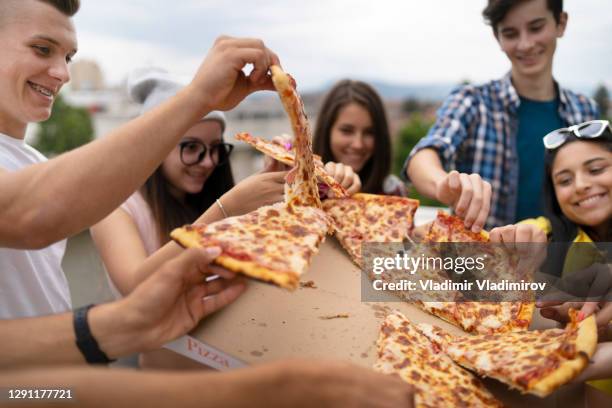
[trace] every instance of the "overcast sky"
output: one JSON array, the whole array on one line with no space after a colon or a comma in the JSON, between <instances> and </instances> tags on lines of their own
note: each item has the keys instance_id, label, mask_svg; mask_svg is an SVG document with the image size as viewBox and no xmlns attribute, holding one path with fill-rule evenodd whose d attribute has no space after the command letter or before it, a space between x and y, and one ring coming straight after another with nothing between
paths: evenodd
<instances>
[{"instance_id":1,"label":"overcast sky","mask_svg":"<svg viewBox=\"0 0 612 408\"><path fill-rule=\"evenodd\" d=\"M193 74L216 37L221 34L262 38L280 57L285 69L295 77L302 90L320 88L341 77L381 80L406 84L457 82L464 79L479 82L502 76L510 67L494 39L490 27L483 23L481 12L486 0L316 0L306 1L284 0L84 0L75 20L79 41L78 58L95 59L101 65L108 83L117 84L133 69L149 65L161 66L178 74ZM612 88L612 0L565 0L565 7L569 14L568 30L558 44L554 70L556 78L567 86L588 90L603 81Z\"/></svg>"}]
</instances>

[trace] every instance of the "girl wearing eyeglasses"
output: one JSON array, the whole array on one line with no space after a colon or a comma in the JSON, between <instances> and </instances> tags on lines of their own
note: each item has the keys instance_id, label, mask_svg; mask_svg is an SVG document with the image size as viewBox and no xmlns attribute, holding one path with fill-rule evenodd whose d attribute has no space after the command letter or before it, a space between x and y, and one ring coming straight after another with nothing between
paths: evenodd
<instances>
[{"instance_id":1,"label":"girl wearing eyeglasses","mask_svg":"<svg viewBox=\"0 0 612 408\"><path fill-rule=\"evenodd\" d=\"M175 228L196 222L210 223L226 217L244 214L260 207L284 200L285 171L273 171L285 169L278 162L268 161L263 172L251 176L235 185L229 161L233 146L223 141L223 132L226 125L224 115L220 112L211 112L190 128L176 147L139 190L108 217L92 228L92 234L109 276L111 289L117 297L127 294L146 277L138 274L143 263L156 265L180 253L181 248L169 239L170 232ZM149 69L131 76L128 86L132 97L143 104L143 112L153 109L179 92L182 86L176 78L158 69ZM141 355L141 365L147 367L199 367L203 366L168 351L159 350ZM243 290L245 285L238 285L236 290Z\"/></svg>"}]
</instances>

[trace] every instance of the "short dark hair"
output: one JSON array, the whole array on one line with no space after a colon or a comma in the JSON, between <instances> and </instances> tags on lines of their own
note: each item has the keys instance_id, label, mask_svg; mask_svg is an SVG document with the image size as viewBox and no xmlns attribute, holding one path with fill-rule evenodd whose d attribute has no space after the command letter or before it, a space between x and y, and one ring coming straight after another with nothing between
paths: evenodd
<instances>
[{"instance_id":1,"label":"short dark hair","mask_svg":"<svg viewBox=\"0 0 612 408\"><path fill-rule=\"evenodd\" d=\"M497 29L498 25L505 17L510 10L519 4L529 0L488 0L488 3L482 13L486 23L492 26L495 35L497 35ZM561 15L563 11L563 0L546 0L548 9L552 12L557 24L559 24L561 19Z\"/></svg>"},{"instance_id":2,"label":"short dark hair","mask_svg":"<svg viewBox=\"0 0 612 408\"><path fill-rule=\"evenodd\" d=\"M330 161L338 161L333 156L330 145L331 131L341 109L351 103L356 103L368 111L371 117L375 136L374 153L358 173L362 182L362 192L379 194L383 192L383 182L390 172L391 150L390 133L383 103L377 92L369 85L363 82L346 79L339 82L331 89L325 98L319 111L313 139L313 149L314 153L321 155L324 163Z\"/></svg>"},{"instance_id":3,"label":"short dark hair","mask_svg":"<svg viewBox=\"0 0 612 408\"><path fill-rule=\"evenodd\" d=\"M74 16L78 11L80 7L80 0L37 0L46 3L52 6L62 13L69 17Z\"/></svg>"}]
</instances>

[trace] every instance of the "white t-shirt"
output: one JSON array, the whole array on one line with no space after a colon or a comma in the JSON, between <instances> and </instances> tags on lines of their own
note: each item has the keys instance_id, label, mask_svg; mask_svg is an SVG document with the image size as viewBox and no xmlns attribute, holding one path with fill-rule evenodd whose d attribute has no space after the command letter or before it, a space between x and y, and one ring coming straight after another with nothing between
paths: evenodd
<instances>
[{"instance_id":1,"label":"white t-shirt","mask_svg":"<svg viewBox=\"0 0 612 408\"><path fill-rule=\"evenodd\" d=\"M6 319L37 316L60 313L71 310L71 301L68 283L61 266L61 262L66 248L66 240L63 240L41 250L20 250L5 248L0 248L0 319ZM0 168L6 171L13 172L47 160L42 154L27 144L23 140L12 138L0 133Z\"/></svg>"}]
</instances>

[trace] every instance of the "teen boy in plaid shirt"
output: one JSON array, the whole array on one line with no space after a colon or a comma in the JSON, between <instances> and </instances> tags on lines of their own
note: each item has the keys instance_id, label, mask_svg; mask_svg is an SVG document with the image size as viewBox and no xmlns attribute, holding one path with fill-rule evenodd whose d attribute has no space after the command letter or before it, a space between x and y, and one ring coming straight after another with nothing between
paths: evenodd
<instances>
[{"instance_id":1,"label":"teen boy in plaid shirt","mask_svg":"<svg viewBox=\"0 0 612 408\"><path fill-rule=\"evenodd\" d=\"M436 122L407 158L403 172L421 193L452 207L456 214L464 218L466 226L475 231L516 222L522 219L541 215L541 194L544 148L540 139L551 130L594 119L599 116L595 101L563 88L553 79L552 68L557 39L562 36L566 27L568 16L563 10L562 0L490 0L482 14L492 27L496 40L512 64L511 71L501 79L480 86L466 85L454 90L439 110Z\"/></svg>"}]
</instances>

